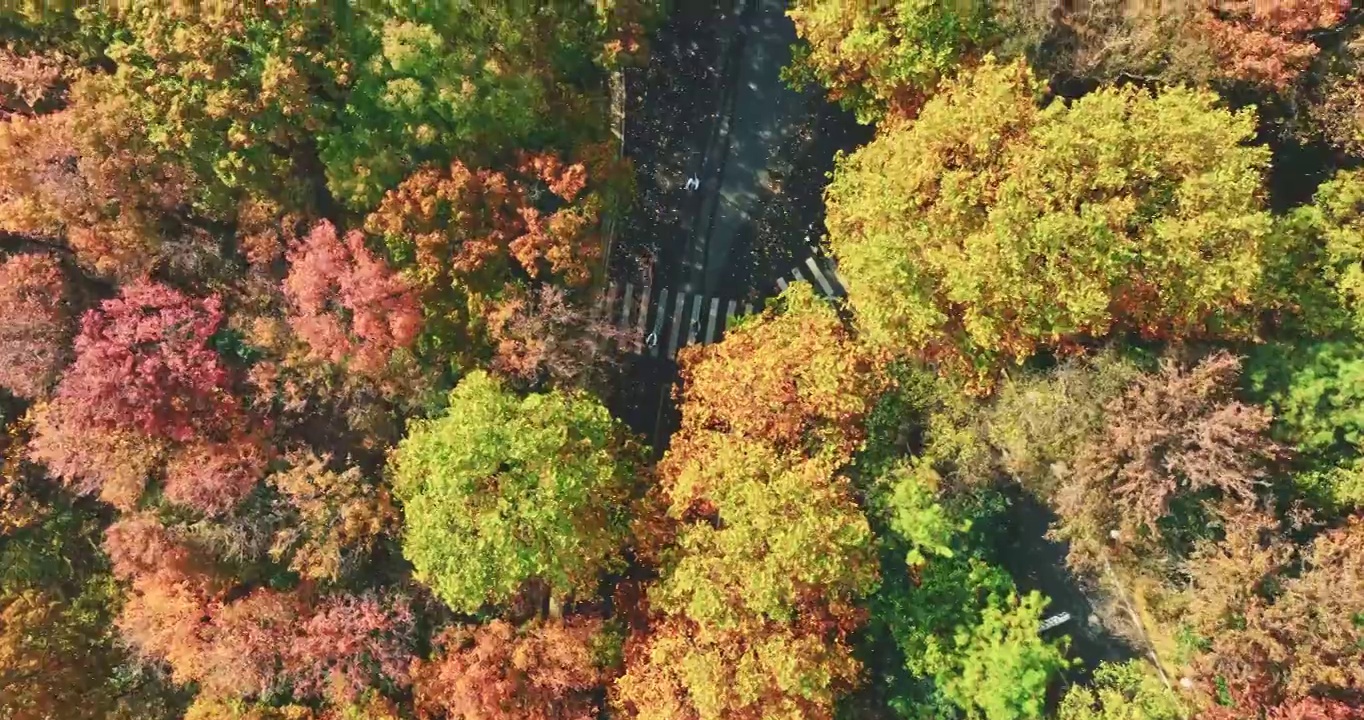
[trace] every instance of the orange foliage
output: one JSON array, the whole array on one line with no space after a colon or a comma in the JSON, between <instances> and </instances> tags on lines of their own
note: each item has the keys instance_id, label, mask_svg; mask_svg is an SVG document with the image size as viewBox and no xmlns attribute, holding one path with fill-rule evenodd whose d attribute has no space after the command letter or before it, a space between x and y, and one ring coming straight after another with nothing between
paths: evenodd
<instances>
[{"instance_id":1,"label":"orange foliage","mask_svg":"<svg viewBox=\"0 0 1364 720\"><path fill-rule=\"evenodd\" d=\"M188 201L190 190L188 174L148 145L142 120L127 98L114 93L107 78L91 74L73 84L71 106L60 112L34 117L16 115L0 125L0 230L22 234L64 237L82 264L99 274L128 279L146 273L157 260L164 240L160 222Z\"/></svg>"},{"instance_id":2,"label":"orange foliage","mask_svg":"<svg viewBox=\"0 0 1364 720\"><path fill-rule=\"evenodd\" d=\"M28 455L33 461L43 464L50 474L78 494L96 494L102 500L120 509L131 510L136 504L152 471L159 465L165 453L165 445L159 441L137 432L86 426L70 417L72 413L71 401L58 399L50 403L37 405L30 411L33 433L28 445Z\"/></svg>"},{"instance_id":3,"label":"orange foliage","mask_svg":"<svg viewBox=\"0 0 1364 720\"><path fill-rule=\"evenodd\" d=\"M531 279L556 274L573 286L589 281L592 261L600 255L599 241L593 232L599 221L600 203L594 194L583 195L587 180L584 164L566 165L555 156L539 155L524 157L517 176L512 177L490 170L472 170L456 160L448 169L422 168L385 196L378 210L367 218L366 230L385 236L398 255L410 255L413 275L422 289L439 294L458 288L475 295L490 295L499 291L513 269ZM536 183L543 183L562 205L552 212L538 206Z\"/></svg>"},{"instance_id":4,"label":"orange foliage","mask_svg":"<svg viewBox=\"0 0 1364 720\"><path fill-rule=\"evenodd\" d=\"M65 99L64 77L72 71L72 60L59 52L40 55L20 55L5 47L0 47L0 120L13 113L31 115L50 111Z\"/></svg>"},{"instance_id":5,"label":"orange foliage","mask_svg":"<svg viewBox=\"0 0 1364 720\"><path fill-rule=\"evenodd\" d=\"M70 344L75 331L66 279L58 262L49 255L25 254L11 257L0 263L0 307L6 310L0 314L0 385L20 397L34 398L43 396L50 389L70 354Z\"/></svg>"},{"instance_id":6,"label":"orange foliage","mask_svg":"<svg viewBox=\"0 0 1364 720\"><path fill-rule=\"evenodd\" d=\"M431 661L414 663L414 700L421 717L494 718L501 720L593 720L599 714L595 698L605 678L594 657L592 642L602 627L599 620L573 618L560 623L552 623L520 631L499 619L480 627L447 629L436 641L439 652Z\"/></svg>"},{"instance_id":7,"label":"orange foliage","mask_svg":"<svg viewBox=\"0 0 1364 720\"><path fill-rule=\"evenodd\" d=\"M681 428L672 445L681 448L704 431L718 431L768 443L781 450L828 453L847 462L863 440L863 422L884 383L873 354L851 336L832 308L816 297L809 287L801 284L786 292L784 312L771 309L726 335L722 344L686 347L680 354L682 384L679 392L683 405ZM676 449L671 455L685 458L686 453Z\"/></svg>"},{"instance_id":8,"label":"orange foliage","mask_svg":"<svg viewBox=\"0 0 1364 720\"><path fill-rule=\"evenodd\" d=\"M1342 22L1351 6L1349 0L1224 0L1210 4L1204 12L1198 27L1205 32L1222 76L1268 86L1276 90L1285 90L1306 70L1320 50L1309 37L1312 32L1333 27Z\"/></svg>"}]
</instances>

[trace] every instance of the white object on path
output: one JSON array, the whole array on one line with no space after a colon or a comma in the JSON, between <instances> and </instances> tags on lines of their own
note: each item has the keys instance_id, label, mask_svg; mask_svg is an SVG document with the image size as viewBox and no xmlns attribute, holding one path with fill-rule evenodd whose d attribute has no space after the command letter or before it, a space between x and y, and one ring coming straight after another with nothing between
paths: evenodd
<instances>
[{"instance_id":1,"label":"white object on path","mask_svg":"<svg viewBox=\"0 0 1364 720\"><path fill-rule=\"evenodd\" d=\"M699 179L694 176L687 179L684 187L688 190L695 190L699 189L700 185Z\"/></svg>"},{"instance_id":2,"label":"white object on path","mask_svg":"<svg viewBox=\"0 0 1364 720\"><path fill-rule=\"evenodd\" d=\"M1058 626L1070 620L1071 616L1069 613L1063 612L1043 620L1039 628L1039 632L1048 630Z\"/></svg>"}]
</instances>

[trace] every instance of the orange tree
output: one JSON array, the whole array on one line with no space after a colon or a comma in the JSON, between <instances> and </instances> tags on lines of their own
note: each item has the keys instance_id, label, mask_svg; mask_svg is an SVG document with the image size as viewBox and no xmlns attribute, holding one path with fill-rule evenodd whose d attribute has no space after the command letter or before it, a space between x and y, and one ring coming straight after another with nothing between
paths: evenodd
<instances>
[{"instance_id":1,"label":"orange tree","mask_svg":"<svg viewBox=\"0 0 1364 720\"><path fill-rule=\"evenodd\" d=\"M835 700L856 686L859 665L852 656L849 636L862 622L856 603L876 586L878 574L869 528L847 478L840 473L860 441L861 425L880 380L871 356L847 333L835 312L802 283L788 290L776 307L736 327L720 344L683 353L682 425L660 467L661 485L669 516L678 522L676 545L663 552L662 579L649 592L650 604L659 612L648 631L632 639L626 650L626 672L616 685L615 704L633 716L653 718L830 718Z\"/></svg>"}]
</instances>

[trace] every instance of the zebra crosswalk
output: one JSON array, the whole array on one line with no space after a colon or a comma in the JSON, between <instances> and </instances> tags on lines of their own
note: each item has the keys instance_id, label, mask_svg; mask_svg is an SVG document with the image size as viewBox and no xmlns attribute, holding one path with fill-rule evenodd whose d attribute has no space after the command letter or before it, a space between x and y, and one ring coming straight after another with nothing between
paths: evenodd
<instances>
[{"instance_id":1,"label":"zebra crosswalk","mask_svg":"<svg viewBox=\"0 0 1364 720\"><path fill-rule=\"evenodd\" d=\"M688 345L716 343L722 339L737 317L749 315L762 308L762 303L686 292L663 287L640 286L629 282L622 284L612 282L598 299L595 309L598 317L606 319L618 329L634 332L644 340L640 353L675 360L678 350ZM789 282L808 281L828 298L843 296L842 284L831 265L821 267L820 259L813 256L776 282L780 290L784 290Z\"/></svg>"},{"instance_id":2,"label":"zebra crosswalk","mask_svg":"<svg viewBox=\"0 0 1364 720\"><path fill-rule=\"evenodd\" d=\"M832 261L819 255L809 255L803 262L775 280L778 292L784 291L792 282L803 281L808 282L826 297L837 298L846 296L845 285Z\"/></svg>"}]
</instances>

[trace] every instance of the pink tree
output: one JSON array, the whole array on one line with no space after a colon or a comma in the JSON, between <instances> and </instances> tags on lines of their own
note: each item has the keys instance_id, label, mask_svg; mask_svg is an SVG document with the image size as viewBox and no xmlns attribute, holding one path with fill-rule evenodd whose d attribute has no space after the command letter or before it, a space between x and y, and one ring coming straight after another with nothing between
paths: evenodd
<instances>
[{"instance_id":1,"label":"pink tree","mask_svg":"<svg viewBox=\"0 0 1364 720\"><path fill-rule=\"evenodd\" d=\"M72 420L100 429L136 430L153 437L185 441L224 431L236 425L239 418L238 404L229 393L229 373L209 341L225 320L218 297L198 299L154 282L141 281L125 287L120 296L85 314L75 343L76 359L57 388L57 396L74 410Z\"/></svg>"},{"instance_id":2,"label":"pink tree","mask_svg":"<svg viewBox=\"0 0 1364 720\"><path fill-rule=\"evenodd\" d=\"M385 370L394 351L412 345L421 330L422 320L420 305L415 291L365 246L363 235L355 230L340 238L334 225L323 220L288 252L289 272L284 282L284 292L291 306L290 323L296 334L308 345L312 359L333 363L347 363L351 369L368 376L377 376Z\"/></svg>"},{"instance_id":3,"label":"pink tree","mask_svg":"<svg viewBox=\"0 0 1364 720\"><path fill-rule=\"evenodd\" d=\"M373 686L376 672L403 687L410 684L409 671L413 614L404 598L382 598L369 593L361 596L333 596L322 601L312 616L303 623L296 638L284 650L284 670L293 676L295 690L301 697L325 692L334 699L351 701L365 688Z\"/></svg>"}]
</instances>

